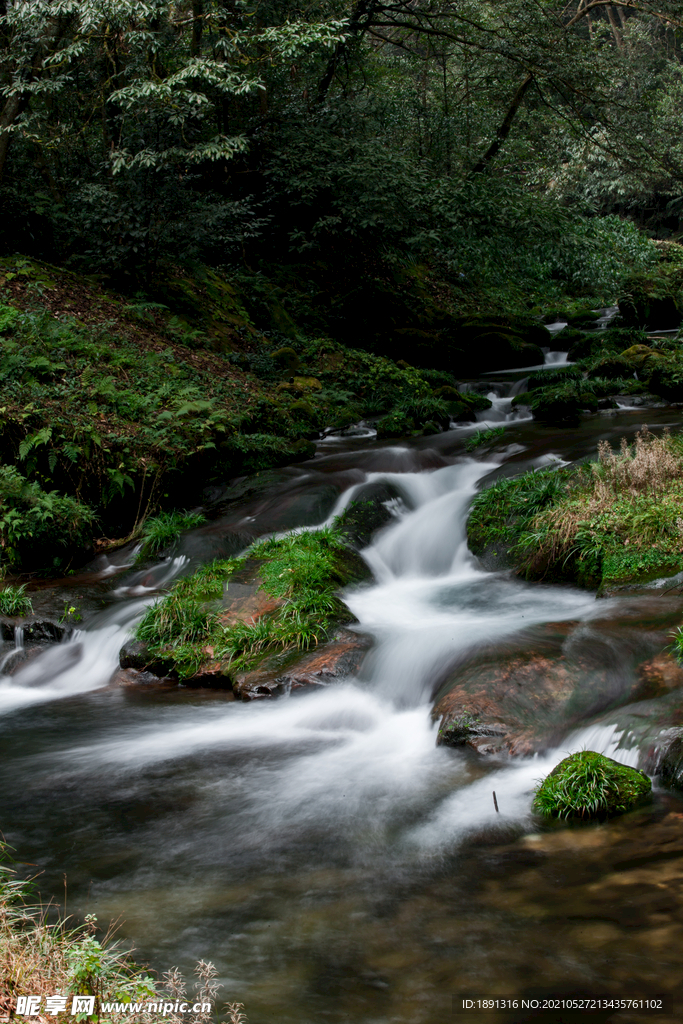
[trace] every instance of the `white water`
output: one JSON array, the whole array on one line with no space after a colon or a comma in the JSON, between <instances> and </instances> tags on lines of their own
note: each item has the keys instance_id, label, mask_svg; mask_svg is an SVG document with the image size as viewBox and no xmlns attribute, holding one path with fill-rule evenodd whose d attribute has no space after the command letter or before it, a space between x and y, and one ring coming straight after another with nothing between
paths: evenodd
<instances>
[{"instance_id":1,"label":"white water","mask_svg":"<svg viewBox=\"0 0 683 1024\"><path fill-rule=\"evenodd\" d=\"M479 827L527 820L535 783L570 750L589 746L633 763L638 751L623 750L613 727L582 731L542 758L490 763L486 777L474 781L464 755L435 745L436 729L430 718L432 693L450 667L479 644L513 635L539 622L590 619L609 610L609 603L577 590L526 584L480 569L465 542L466 510L479 480L495 466L467 459L456 465L420 474L371 474L373 480L398 481L414 509L382 532L365 554L378 583L349 592L347 602L360 621L359 629L372 633L377 642L360 679L287 700L249 704L168 705L138 724L115 724L100 741L63 749L63 770L113 778L135 778L145 766L221 751L264 756L212 780L212 815L230 804L229 831L241 848L277 849L288 835L323 831L329 841L350 844L354 860L376 857L379 843L387 857L435 855ZM127 605L127 616L77 640L83 647L78 665L63 667L38 689L31 690L29 675L39 684L38 658L0 690L6 703L28 693L42 700L105 683L123 634L145 605ZM495 815L490 790L497 791L501 814ZM52 649L54 659L67 650L68 645Z\"/></svg>"}]
</instances>

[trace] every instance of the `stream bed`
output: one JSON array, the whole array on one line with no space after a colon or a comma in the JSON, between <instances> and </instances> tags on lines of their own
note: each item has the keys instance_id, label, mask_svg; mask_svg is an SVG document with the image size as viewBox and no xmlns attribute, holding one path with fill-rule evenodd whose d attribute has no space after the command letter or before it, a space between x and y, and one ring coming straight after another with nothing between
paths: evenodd
<instances>
[{"instance_id":1,"label":"stream bed","mask_svg":"<svg viewBox=\"0 0 683 1024\"><path fill-rule=\"evenodd\" d=\"M21 863L38 866L42 894L66 900L69 912L120 920L120 933L159 973L177 965L189 975L199 957L216 964L226 999L244 1001L250 1024L312 1024L338 1022L435 1024L451 1019L454 996L496 999L591 996L683 999L683 804L675 793L656 788L653 804L607 824L578 827L544 825L529 812L535 784L568 752L589 747L634 765L646 763L669 709L683 704L683 693L590 716L534 757L486 757L466 748L437 747L432 702L445 672L486 645L506 643L545 623L587 623L626 616L633 631L640 629L627 597L600 599L588 590L528 583L482 568L467 550L464 524L476 489L497 475L589 457L600 439L634 435L645 418L652 429L678 425L672 410L616 411L586 419L576 429L553 430L507 413L500 387L491 423L506 422L505 448L481 461L464 451L472 427L389 446L362 435L325 442L312 462L267 475L255 490L215 492L223 513L186 539L177 558L143 573L131 570L107 583L104 608L86 618L82 631L0 681L0 827ZM375 643L357 679L286 699L239 704L230 693L151 686L134 688L113 682L119 647L161 584L194 561L239 550L251 537L326 522L367 485L380 482L396 490L395 519L364 553L376 582L347 591L346 602ZM576 1014L541 1016L493 1009L452 1018L477 1022L584 1019ZM683 613L683 600L654 588L643 603L667 602L667 614ZM633 1021L650 1016L608 1009L585 1019ZM669 1012L653 1018L662 1022L681 1019Z\"/></svg>"}]
</instances>

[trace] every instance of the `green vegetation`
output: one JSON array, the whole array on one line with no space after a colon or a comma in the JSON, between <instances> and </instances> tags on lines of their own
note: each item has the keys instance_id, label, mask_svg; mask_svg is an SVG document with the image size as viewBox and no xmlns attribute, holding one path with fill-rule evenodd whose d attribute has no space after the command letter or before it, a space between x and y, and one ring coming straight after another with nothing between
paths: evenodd
<instances>
[{"instance_id":1,"label":"green vegetation","mask_svg":"<svg viewBox=\"0 0 683 1024\"><path fill-rule=\"evenodd\" d=\"M144 523L141 536L141 546L138 556L140 560L148 557L152 557L175 543L183 532L197 528L206 522L205 516L198 512L194 513L176 511L157 514L147 518Z\"/></svg>"},{"instance_id":2,"label":"green vegetation","mask_svg":"<svg viewBox=\"0 0 683 1024\"><path fill-rule=\"evenodd\" d=\"M466 451L470 452L482 447L486 447L501 439L505 433L505 427L499 427L497 428L492 428L482 431L478 431L469 438L465 445Z\"/></svg>"},{"instance_id":3,"label":"green vegetation","mask_svg":"<svg viewBox=\"0 0 683 1024\"><path fill-rule=\"evenodd\" d=\"M623 439L619 453L613 452L605 441L599 444L597 461L578 467L530 472L518 478L500 480L475 498L468 524L469 543L475 555L495 550L507 555L522 574L531 579L569 580L593 587L641 582L683 570L681 501L683 497L683 436L666 434L658 438L643 428L631 446Z\"/></svg>"},{"instance_id":4,"label":"green vegetation","mask_svg":"<svg viewBox=\"0 0 683 1024\"><path fill-rule=\"evenodd\" d=\"M136 635L154 657L162 659L183 680L198 674L204 665L219 662L222 673L227 675L252 666L266 653L308 648L321 642L335 624L348 619L349 613L337 596L338 589L359 575L359 564L339 528L325 528L259 542L252 547L244 558L218 561L175 583L167 596L149 608L137 629ZM224 611L224 595L230 600L230 581L245 565L254 567L248 578L273 601L269 610L250 621L231 621L230 613Z\"/></svg>"},{"instance_id":5,"label":"green vegetation","mask_svg":"<svg viewBox=\"0 0 683 1024\"><path fill-rule=\"evenodd\" d=\"M21 880L12 866L7 845L0 843L0 1005L9 1010L20 996L39 995L44 1006L44 997L59 995L67 998L67 1008L53 1017L58 1021L98 1021L102 1024L119 1024L132 1018L126 1004L139 1003L159 1005L168 1000L163 1018L173 1024L181 1024L183 1016L174 1012L175 999L192 999L215 1006L220 985L215 981L216 971L211 964L199 961L195 970L197 981L195 997L186 995L186 981L176 968L166 973L162 983L135 963L130 952L115 940L111 930L101 939L97 938L97 917L87 914L84 924L79 926L56 914L56 908L41 902L32 882ZM94 1014L71 1014L72 998L78 995L95 996ZM247 1024L243 1004L231 1003L225 1007L229 1024ZM195 1016L201 1024L209 1024L213 1013L203 1010Z\"/></svg>"},{"instance_id":6,"label":"green vegetation","mask_svg":"<svg viewBox=\"0 0 683 1024\"><path fill-rule=\"evenodd\" d=\"M26 585L20 585L4 584L0 590L0 614L8 616L25 616L31 614L33 610L31 599L26 594Z\"/></svg>"},{"instance_id":7,"label":"green vegetation","mask_svg":"<svg viewBox=\"0 0 683 1024\"><path fill-rule=\"evenodd\" d=\"M601 820L630 810L647 797L651 791L651 782L643 772L617 762L603 755L590 751L584 751L571 755L560 762L537 788L532 808L538 813L567 820L572 818Z\"/></svg>"}]
</instances>

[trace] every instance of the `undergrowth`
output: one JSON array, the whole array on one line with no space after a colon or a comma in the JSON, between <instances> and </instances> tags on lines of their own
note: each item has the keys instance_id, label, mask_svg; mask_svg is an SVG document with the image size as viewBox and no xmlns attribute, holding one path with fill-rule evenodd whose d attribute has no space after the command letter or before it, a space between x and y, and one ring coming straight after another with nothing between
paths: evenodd
<instances>
[{"instance_id":1,"label":"undergrowth","mask_svg":"<svg viewBox=\"0 0 683 1024\"><path fill-rule=\"evenodd\" d=\"M137 557L141 560L156 555L176 542L182 533L197 528L206 522L205 516L199 512L191 512L173 511L171 512L162 512L145 520L141 535L141 546Z\"/></svg>"},{"instance_id":2,"label":"undergrowth","mask_svg":"<svg viewBox=\"0 0 683 1024\"><path fill-rule=\"evenodd\" d=\"M468 525L468 535L473 552L481 553L490 546L504 546L519 571L529 578L567 579L594 586L639 581L674 573L683 567L683 440L680 435L655 436L644 426L631 445L624 438L617 453L604 441L598 445L598 460L582 466L528 473L518 478L499 481L475 499Z\"/></svg>"},{"instance_id":3,"label":"undergrowth","mask_svg":"<svg viewBox=\"0 0 683 1024\"><path fill-rule=\"evenodd\" d=\"M111 929L101 938L97 938L97 918L87 915L84 924L78 925L59 913L57 908L41 901L32 882L20 879L13 868L7 847L0 842L0 1013L9 1017L16 1009L18 997L39 996L42 1015L48 997L61 996L64 1008L43 1019L67 1022L89 1020L103 1024L116 1024L133 1019L150 1024L160 1018L164 1006L163 1019L171 1024L210 1024L220 987L215 980L216 972L212 964L200 960L195 970L196 981L194 994L188 995L186 981L177 969L171 969L159 980L135 963L129 950L116 940ZM94 996L93 1012L72 1014L74 996ZM242 1004L233 1003L226 1006L227 1019L233 1024L245 1021ZM190 1014L176 1012L176 1000L188 999Z\"/></svg>"},{"instance_id":4,"label":"undergrowth","mask_svg":"<svg viewBox=\"0 0 683 1024\"><path fill-rule=\"evenodd\" d=\"M9 616L24 616L32 613L32 603L30 599L26 594L26 585L19 585L5 584L0 591L0 613Z\"/></svg>"}]
</instances>

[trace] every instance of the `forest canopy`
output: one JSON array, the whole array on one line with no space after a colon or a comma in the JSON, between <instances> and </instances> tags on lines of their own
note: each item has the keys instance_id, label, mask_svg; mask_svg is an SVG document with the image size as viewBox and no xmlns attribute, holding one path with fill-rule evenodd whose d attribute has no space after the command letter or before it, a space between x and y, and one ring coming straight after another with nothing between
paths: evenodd
<instances>
[{"instance_id":1,"label":"forest canopy","mask_svg":"<svg viewBox=\"0 0 683 1024\"><path fill-rule=\"evenodd\" d=\"M205 263L254 269L325 262L332 276L347 276L350 262L364 266L424 259L455 283L474 280L493 289L558 280L580 291L598 278L608 289L626 262L639 264L641 242L626 217L664 237L678 232L683 180L681 50L683 4L670 0L637 2L500 0L343 0L297 4L284 0L1 0L0 5L0 187L2 248L105 273L116 283L148 284L165 264Z\"/></svg>"}]
</instances>

